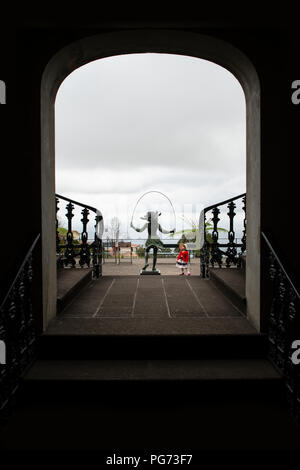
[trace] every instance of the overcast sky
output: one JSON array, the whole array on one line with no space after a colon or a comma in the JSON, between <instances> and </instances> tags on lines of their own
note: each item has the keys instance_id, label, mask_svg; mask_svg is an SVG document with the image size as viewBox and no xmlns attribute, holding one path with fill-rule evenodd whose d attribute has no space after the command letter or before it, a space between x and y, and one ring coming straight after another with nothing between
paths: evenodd
<instances>
[{"instance_id":1,"label":"overcast sky","mask_svg":"<svg viewBox=\"0 0 300 470\"><path fill-rule=\"evenodd\" d=\"M152 190L161 191L171 200L176 213L176 230L182 229L182 213L198 220L200 211L205 206L238 195L246 190L246 125L244 93L239 83L231 73L216 64L203 60L186 56L148 53L117 56L94 61L74 71L62 84L58 92L56 102L56 192L96 207L102 211L106 225L113 216L118 216L122 224L122 234L134 238L140 235L128 228L136 202L144 192ZM161 196L161 209L165 209L167 200ZM139 204L134 217L141 215L142 208Z\"/></svg>"}]
</instances>

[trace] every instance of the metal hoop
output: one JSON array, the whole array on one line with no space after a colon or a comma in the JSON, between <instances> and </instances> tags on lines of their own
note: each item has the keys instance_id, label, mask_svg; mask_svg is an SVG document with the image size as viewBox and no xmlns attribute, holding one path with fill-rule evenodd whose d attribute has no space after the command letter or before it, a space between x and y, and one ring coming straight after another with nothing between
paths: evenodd
<instances>
[{"instance_id":1,"label":"metal hoop","mask_svg":"<svg viewBox=\"0 0 300 470\"><path fill-rule=\"evenodd\" d=\"M158 193L164 196L169 202L172 208L173 212L175 225L174 228L175 230L176 224L176 214L172 203L170 199L170 198L160 191L155 190L151 190L146 192L138 199L138 200L135 206L132 214L131 223L132 223L135 211L137 206L140 201L146 194L153 193Z\"/></svg>"}]
</instances>

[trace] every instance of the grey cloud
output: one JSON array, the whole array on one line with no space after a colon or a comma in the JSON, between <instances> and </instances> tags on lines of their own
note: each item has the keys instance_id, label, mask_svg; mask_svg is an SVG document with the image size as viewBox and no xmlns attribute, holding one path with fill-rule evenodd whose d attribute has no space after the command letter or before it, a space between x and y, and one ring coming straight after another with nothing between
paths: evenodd
<instances>
[{"instance_id":1,"label":"grey cloud","mask_svg":"<svg viewBox=\"0 0 300 470\"><path fill-rule=\"evenodd\" d=\"M143 166L150 162L158 164L164 161L175 166L181 165L183 158L190 166L199 163L209 164L213 158L221 161L231 156L231 148L245 131L241 118L245 110L243 94L240 86L228 71L207 61L179 56L152 54L136 54L131 56L119 56L94 62L73 72L62 85L56 101L56 150L58 167L85 167L87 158L91 165L99 165L109 167ZM220 138L225 132L227 136L226 145Z\"/></svg>"}]
</instances>

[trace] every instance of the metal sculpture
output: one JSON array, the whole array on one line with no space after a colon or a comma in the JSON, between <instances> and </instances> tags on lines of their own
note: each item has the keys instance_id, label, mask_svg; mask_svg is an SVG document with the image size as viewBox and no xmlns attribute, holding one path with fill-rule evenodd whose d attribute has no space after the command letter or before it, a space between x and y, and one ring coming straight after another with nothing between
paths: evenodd
<instances>
[{"instance_id":1,"label":"metal sculpture","mask_svg":"<svg viewBox=\"0 0 300 470\"><path fill-rule=\"evenodd\" d=\"M169 198L162 193L158 191L149 191L142 195L137 202L133 212L131 221L130 226L138 232L143 232L146 228L148 234L145 246L145 264L142 269L141 274L160 274L159 270L156 269L157 257L158 250L164 248L164 245L159 236L157 232L159 231L164 234L171 234L175 233L175 227L171 230L166 230L160 225L159 218L162 212L156 211L149 211L143 216L139 218L146 221L144 225L140 228L133 225L133 217L137 206L140 201L146 194L153 193L158 193L162 195L167 198L172 208L175 220L175 213L174 208ZM152 271L146 271L149 266L149 253L152 248L153 252L153 258Z\"/></svg>"}]
</instances>

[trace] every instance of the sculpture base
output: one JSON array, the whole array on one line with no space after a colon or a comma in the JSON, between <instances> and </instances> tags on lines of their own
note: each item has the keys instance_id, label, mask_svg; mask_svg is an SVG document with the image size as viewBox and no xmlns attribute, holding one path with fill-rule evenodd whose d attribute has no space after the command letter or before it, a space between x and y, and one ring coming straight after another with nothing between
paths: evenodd
<instances>
[{"instance_id":1,"label":"sculpture base","mask_svg":"<svg viewBox=\"0 0 300 470\"><path fill-rule=\"evenodd\" d=\"M143 270L143 268L140 272L140 275L160 275L160 271L155 269L156 270L149 269L151 270Z\"/></svg>"}]
</instances>

